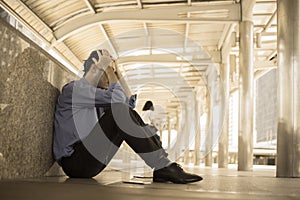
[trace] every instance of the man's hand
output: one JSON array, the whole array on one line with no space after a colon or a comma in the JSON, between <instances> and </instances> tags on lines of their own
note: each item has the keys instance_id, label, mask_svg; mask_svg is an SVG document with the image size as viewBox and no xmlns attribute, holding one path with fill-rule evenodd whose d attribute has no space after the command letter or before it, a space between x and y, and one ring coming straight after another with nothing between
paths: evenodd
<instances>
[{"instance_id":1,"label":"man's hand","mask_svg":"<svg viewBox=\"0 0 300 200\"><path fill-rule=\"evenodd\" d=\"M128 104L130 108L134 109L136 106L137 94L133 94L135 95L131 95L128 101Z\"/></svg>"},{"instance_id":2,"label":"man's hand","mask_svg":"<svg viewBox=\"0 0 300 200\"><path fill-rule=\"evenodd\" d=\"M99 58L98 62L96 58L92 58L92 59L97 67L100 69L104 70L105 71L112 61L112 59L108 51L104 49L102 51L102 55L101 53L98 49L97 53Z\"/></svg>"}]
</instances>

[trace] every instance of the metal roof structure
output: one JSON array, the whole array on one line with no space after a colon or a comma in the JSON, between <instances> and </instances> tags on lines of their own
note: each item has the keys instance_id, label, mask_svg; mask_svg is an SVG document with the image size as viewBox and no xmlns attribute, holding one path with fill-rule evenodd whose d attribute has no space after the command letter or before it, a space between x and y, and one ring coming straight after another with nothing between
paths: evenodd
<instances>
[{"instance_id":1,"label":"metal roof structure","mask_svg":"<svg viewBox=\"0 0 300 200\"><path fill-rule=\"evenodd\" d=\"M150 99L164 107L169 116L174 116L180 103L180 98L190 98L190 94L198 85L205 85L205 73L210 66L222 63L222 56L224 52L236 55L238 60L239 23L241 19L241 0L109 0L1 0L0 6L12 15L39 38L43 43L46 49L51 49L56 52L78 71L82 71L82 64L92 50L103 48L108 49L114 57L118 59L120 69L132 92L139 92L139 98L141 102ZM276 0L256 0L253 12L253 18L255 37L255 44L254 55L256 72L263 72L276 66L277 37L276 24Z\"/></svg>"}]
</instances>

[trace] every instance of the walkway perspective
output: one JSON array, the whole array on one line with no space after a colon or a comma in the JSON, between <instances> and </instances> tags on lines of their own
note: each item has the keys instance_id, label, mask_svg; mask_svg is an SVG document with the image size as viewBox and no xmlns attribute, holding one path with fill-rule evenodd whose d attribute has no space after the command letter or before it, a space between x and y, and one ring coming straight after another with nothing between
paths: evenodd
<instances>
[{"instance_id":1,"label":"walkway perspective","mask_svg":"<svg viewBox=\"0 0 300 200\"><path fill-rule=\"evenodd\" d=\"M293 200L300 199L300 179L292 178L275 178L275 168L254 166L254 171L242 172L236 170L234 165L233 168L228 169L206 168L190 168L184 167L189 171L201 174L205 179L198 183L183 185L164 183L152 183L151 175L139 174L136 169L129 172L125 172L108 169L93 179L83 180L85 179L69 179L66 177L49 177L38 179L33 179L6 181L0 181L0 199L5 200L12 200L16 199L31 200L43 199L47 200L68 199L85 199L130 200L139 199L148 200L159 199L163 200L202 199L210 200L211 199L218 199L222 200L229 199L248 199L254 200L258 199L269 200Z\"/></svg>"}]
</instances>

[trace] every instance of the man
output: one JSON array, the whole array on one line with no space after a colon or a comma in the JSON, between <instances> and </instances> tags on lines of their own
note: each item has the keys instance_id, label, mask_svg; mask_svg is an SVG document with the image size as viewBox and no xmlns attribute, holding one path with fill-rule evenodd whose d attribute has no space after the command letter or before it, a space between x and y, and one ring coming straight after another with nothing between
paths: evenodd
<instances>
[{"instance_id":1,"label":"man","mask_svg":"<svg viewBox=\"0 0 300 200\"><path fill-rule=\"evenodd\" d=\"M84 64L84 76L79 80L70 82L63 87L62 92L57 101L55 113L53 151L55 160L61 165L64 171L69 177L86 178L90 178L101 172L108 164L124 140L144 161L147 165L154 169L153 178L154 182L190 183L202 180L200 176L187 173L176 163L172 163L167 157L166 153L155 136L155 132L145 124L137 113L133 110L135 102L135 96L127 97L116 76L114 70L110 65L112 61L111 57L108 51L104 50L100 50L92 52Z\"/></svg>"}]
</instances>

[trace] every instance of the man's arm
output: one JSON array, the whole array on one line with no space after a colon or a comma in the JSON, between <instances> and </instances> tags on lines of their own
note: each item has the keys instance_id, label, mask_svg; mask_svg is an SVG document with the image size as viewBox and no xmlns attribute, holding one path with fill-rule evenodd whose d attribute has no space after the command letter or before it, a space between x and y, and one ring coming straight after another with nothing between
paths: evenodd
<instances>
[{"instance_id":1,"label":"man's arm","mask_svg":"<svg viewBox=\"0 0 300 200\"><path fill-rule=\"evenodd\" d=\"M116 62L112 62L111 65L111 67L115 70L113 70L115 75L119 82L122 86L124 89L126 96L130 98L132 95L129 88L122 75L118 67Z\"/></svg>"},{"instance_id":2,"label":"man's arm","mask_svg":"<svg viewBox=\"0 0 300 200\"><path fill-rule=\"evenodd\" d=\"M64 89L62 94L63 94L68 104L72 104L73 107L86 107L84 108L91 107L95 107L95 105L99 106L100 107L104 106L108 106L112 103L113 88L110 88L107 90L99 88L96 88L88 84L86 84L82 83L86 80L78 80L80 81L75 81L74 84L70 85L69 87Z\"/></svg>"},{"instance_id":3,"label":"man's arm","mask_svg":"<svg viewBox=\"0 0 300 200\"><path fill-rule=\"evenodd\" d=\"M113 83L117 81L118 81L120 87L122 87L122 92L123 90L125 97L126 95L126 102L129 106L130 108L134 109L136 105L136 101L137 95L131 95L130 91L126 83L122 77L122 75L118 68L117 67L115 63L111 63L116 66L109 66L106 71L106 72L108 79L109 83Z\"/></svg>"},{"instance_id":4,"label":"man's arm","mask_svg":"<svg viewBox=\"0 0 300 200\"><path fill-rule=\"evenodd\" d=\"M105 72L107 76L109 83L115 83L119 81L119 80L114 71L113 68L109 66L109 67L106 68Z\"/></svg>"}]
</instances>

